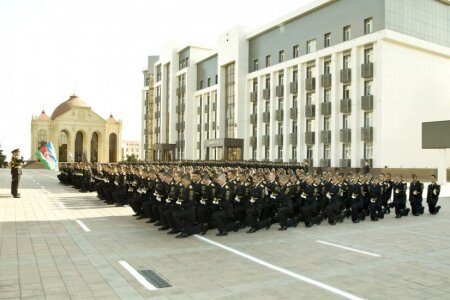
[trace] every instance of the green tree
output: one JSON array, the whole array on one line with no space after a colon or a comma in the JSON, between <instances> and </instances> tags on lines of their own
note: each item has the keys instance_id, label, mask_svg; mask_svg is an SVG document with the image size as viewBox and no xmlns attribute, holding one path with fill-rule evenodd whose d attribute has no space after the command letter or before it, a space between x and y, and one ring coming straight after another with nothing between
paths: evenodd
<instances>
[{"instance_id":1,"label":"green tree","mask_svg":"<svg viewBox=\"0 0 450 300\"><path fill-rule=\"evenodd\" d=\"M137 158L134 153L130 155L128 155L126 157L126 161L129 162L137 162Z\"/></svg>"},{"instance_id":2,"label":"green tree","mask_svg":"<svg viewBox=\"0 0 450 300\"><path fill-rule=\"evenodd\" d=\"M3 167L4 165L4 163L6 159L6 155L3 154L3 149L0 148L0 167Z\"/></svg>"}]
</instances>

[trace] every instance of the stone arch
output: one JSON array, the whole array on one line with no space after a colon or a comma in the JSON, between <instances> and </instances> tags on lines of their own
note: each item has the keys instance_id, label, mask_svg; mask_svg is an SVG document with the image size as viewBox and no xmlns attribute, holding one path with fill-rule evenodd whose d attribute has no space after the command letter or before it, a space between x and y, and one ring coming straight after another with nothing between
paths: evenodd
<instances>
[{"instance_id":1,"label":"stone arch","mask_svg":"<svg viewBox=\"0 0 450 300\"><path fill-rule=\"evenodd\" d=\"M80 130L76 132L75 139L75 146L74 161L77 162L81 162L86 161L86 156L84 146L85 135L83 131Z\"/></svg>"},{"instance_id":2,"label":"stone arch","mask_svg":"<svg viewBox=\"0 0 450 300\"><path fill-rule=\"evenodd\" d=\"M95 131L92 134L90 144L90 161L93 162L98 162L99 160L99 150L100 136L99 132Z\"/></svg>"},{"instance_id":3,"label":"stone arch","mask_svg":"<svg viewBox=\"0 0 450 300\"><path fill-rule=\"evenodd\" d=\"M59 132L59 140L58 147L59 145L58 152L58 157L60 162L68 162L68 143L70 139L69 131L64 129Z\"/></svg>"},{"instance_id":4,"label":"stone arch","mask_svg":"<svg viewBox=\"0 0 450 300\"><path fill-rule=\"evenodd\" d=\"M117 163L117 155L118 151L117 150L118 148L117 141L118 143L117 136L115 133L111 133L109 136L109 162L115 163L116 161Z\"/></svg>"},{"instance_id":5,"label":"stone arch","mask_svg":"<svg viewBox=\"0 0 450 300\"><path fill-rule=\"evenodd\" d=\"M38 142L37 147L39 149L44 145L46 145L48 140L48 135L47 130L43 129L39 129L41 130L38 130L37 139Z\"/></svg>"}]
</instances>

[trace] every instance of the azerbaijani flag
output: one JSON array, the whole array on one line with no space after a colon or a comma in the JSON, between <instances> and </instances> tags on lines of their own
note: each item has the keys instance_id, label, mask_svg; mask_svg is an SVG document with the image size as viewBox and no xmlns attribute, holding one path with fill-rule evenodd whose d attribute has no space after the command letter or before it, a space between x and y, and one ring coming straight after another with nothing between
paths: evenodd
<instances>
[{"instance_id":1,"label":"azerbaijani flag","mask_svg":"<svg viewBox=\"0 0 450 300\"><path fill-rule=\"evenodd\" d=\"M58 170L58 162L52 142L49 142L45 145L41 146L41 147L37 152L36 154L38 158L45 166L48 170Z\"/></svg>"}]
</instances>

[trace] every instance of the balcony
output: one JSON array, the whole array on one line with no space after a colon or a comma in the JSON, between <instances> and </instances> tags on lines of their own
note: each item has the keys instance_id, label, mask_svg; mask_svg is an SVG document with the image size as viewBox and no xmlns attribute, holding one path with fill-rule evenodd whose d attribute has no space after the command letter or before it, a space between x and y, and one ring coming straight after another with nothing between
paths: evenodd
<instances>
[{"instance_id":1,"label":"balcony","mask_svg":"<svg viewBox=\"0 0 450 300\"><path fill-rule=\"evenodd\" d=\"M282 110L276 110L275 113L275 120L280 122L283 121L284 111Z\"/></svg>"},{"instance_id":2,"label":"balcony","mask_svg":"<svg viewBox=\"0 0 450 300\"><path fill-rule=\"evenodd\" d=\"M341 69L340 72L340 82L345 84L350 83L351 83L351 69L349 68L345 68L347 69Z\"/></svg>"},{"instance_id":3,"label":"balcony","mask_svg":"<svg viewBox=\"0 0 450 300\"><path fill-rule=\"evenodd\" d=\"M297 120L298 112L297 107L293 107L291 108L290 109L290 119L295 120Z\"/></svg>"},{"instance_id":4,"label":"balcony","mask_svg":"<svg viewBox=\"0 0 450 300\"><path fill-rule=\"evenodd\" d=\"M305 105L305 117L308 118L315 118L315 105L313 104L311 105Z\"/></svg>"},{"instance_id":5,"label":"balcony","mask_svg":"<svg viewBox=\"0 0 450 300\"><path fill-rule=\"evenodd\" d=\"M270 99L270 89L264 89L263 92L263 99L268 100Z\"/></svg>"},{"instance_id":6,"label":"balcony","mask_svg":"<svg viewBox=\"0 0 450 300\"><path fill-rule=\"evenodd\" d=\"M323 130L325 131L321 131L321 143L326 144L331 144L331 131L329 130Z\"/></svg>"},{"instance_id":7,"label":"balcony","mask_svg":"<svg viewBox=\"0 0 450 300\"><path fill-rule=\"evenodd\" d=\"M270 123L270 112L263 112L262 117L263 124L264 123Z\"/></svg>"},{"instance_id":8,"label":"balcony","mask_svg":"<svg viewBox=\"0 0 450 300\"><path fill-rule=\"evenodd\" d=\"M204 123L204 129L205 131L209 131L209 123Z\"/></svg>"},{"instance_id":9,"label":"balcony","mask_svg":"<svg viewBox=\"0 0 450 300\"><path fill-rule=\"evenodd\" d=\"M324 102L322 103L321 104L321 114L325 116L327 116L331 115L331 102Z\"/></svg>"},{"instance_id":10,"label":"balcony","mask_svg":"<svg viewBox=\"0 0 450 300\"><path fill-rule=\"evenodd\" d=\"M161 102L161 96L156 96L155 99L155 104L157 104Z\"/></svg>"},{"instance_id":11,"label":"balcony","mask_svg":"<svg viewBox=\"0 0 450 300\"><path fill-rule=\"evenodd\" d=\"M308 145L314 145L315 143L315 132L305 132L305 144Z\"/></svg>"},{"instance_id":12,"label":"balcony","mask_svg":"<svg viewBox=\"0 0 450 300\"><path fill-rule=\"evenodd\" d=\"M217 109L217 103L213 103L212 106L212 110L214 113Z\"/></svg>"},{"instance_id":13,"label":"balcony","mask_svg":"<svg viewBox=\"0 0 450 300\"><path fill-rule=\"evenodd\" d=\"M297 133L293 133L289 134L289 143L292 145L297 145Z\"/></svg>"},{"instance_id":14,"label":"balcony","mask_svg":"<svg viewBox=\"0 0 450 300\"><path fill-rule=\"evenodd\" d=\"M154 128L154 132L152 133L156 134L159 134L161 132L161 128L159 126Z\"/></svg>"},{"instance_id":15,"label":"balcony","mask_svg":"<svg viewBox=\"0 0 450 300\"><path fill-rule=\"evenodd\" d=\"M364 78L372 78L373 76L373 63L369 62L370 63L365 63L361 65L361 77Z\"/></svg>"},{"instance_id":16,"label":"balcony","mask_svg":"<svg viewBox=\"0 0 450 300\"><path fill-rule=\"evenodd\" d=\"M268 147L270 144L270 137L269 135L265 135L263 136L262 137L262 145Z\"/></svg>"},{"instance_id":17,"label":"balcony","mask_svg":"<svg viewBox=\"0 0 450 300\"><path fill-rule=\"evenodd\" d=\"M156 119L160 118L161 114L161 112L160 111L156 111L154 114L154 116Z\"/></svg>"},{"instance_id":18,"label":"balcony","mask_svg":"<svg viewBox=\"0 0 450 300\"><path fill-rule=\"evenodd\" d=\"M179 131L184 131L185 127L185 122L177 122L176 125L176 130Z\"/></svg>"},{"instance_id":19,"label":"balcony","mask_svg":"<svg viewBox=\"0 0 450 300\"><path fill-rule=\"evenodd\" d=\"M284 95L284 85L278 85L280 86L276 86L276 96L279 97L283 97Z\"/></svg>"},{"instance_id":20,"label":"balcony","mask_svg":"<svg viewBox=\"0 0 450 300\"><path fill-rule=\"evenodd\" d=\"M257 114L251 114L250 117L250 124L252 125L256 125L257 123Z\"/></svg>"},{"instance_id":21,"label":"balcony","mask_svg":"<svg viewBox=\"0 0 450 300\"><path fill-rule=\"evenodd\" d=\"M176 112L179 113L183 113L185 110L185 104L179 104L177 105L176 106Z\"/></svg>"},{"instance_id":22,"label":"balcony","mask_svg":"<svg viewBox=\"0 0 450 300\"><path fill-rule=\"evenodd\" d=\"M361 141L366 142L372 142L373 140L373 127L362 127L361 130Z\"/></svg>"},{"instance_id":23,"label":"balcony","mask_svg":"<svg viewBox=\"0 0 450 300\"><path fill-rule=\"evenodd\" d=\"M298 84L295 80L295 82L291 82L290 85L290 93L293 94L297 94L298 92Z\"/></svg>"},{"instance_id":24,"label":"balcony","mask_svg":"<svg viewBox=\"0 0 450 300\"><path fill-rule=\"evenodd\" d=\"M340 132L340 142L343 143L351 143L351 129L341 129Z\"/></svg>"},{"instance_id":25,"label":"balcony","mask_svg":"<svg viewBox=\"0 0 450 300\"><path fill-rule=\"evenodd\" d=\"M321 159L320 162L320 167L326 168L327 167L331 167L331 159Z\"/></svg>"},{"instance_id":26,"label":"balcony","mask_svg":"<svg viewBox=\"0 0 450 300\"><path fill-rule=\"evenodd\" d=\"M209 107L210 109L209 105L205 105L204 110L205 113L209 113Z\"/></svg>"},{"instance_id":27,"label":"balcony","mask_svg":"<svg viewBox=\"0 0 450 300\"><path fill-rule=\"evenodd\" d=\"M255 90L254 92L250 92L250 102L257 102L257 93Z\"/></svg>"},{"instance_id":28,"label":"balcony","mask_svg":"<svg viewBox=\"0 0 450 300\"><path fill-rule=\"evenodd\" d=\"M257 137L250 137L249 143L250 141L250 147L254 147L253 148L257 147Z\"/></svg>"},{"instance_id":29,"label":"balcony","mask_svg":"<svg viewBox=\"0 0 450 300\"><path fill-rule=\"evenodd\" d=\"M308 91L315 91L315 78L313 77L309 78L306 78L305 81L305 90Z\"/></svg>"},{"instance_id":30,"label":"balcony","mask_svg":"<svg viewBox=\"0 0 450 300\"><path fill-rule=\"evenodd\" d=\"M366 96L362 96L361 99L361 109L367 111L372 111L373 109L373 95L368 95Z\"/></svg>"},{"instance_id":31,"label":"balcony","mask_svg":"<svg viewBox=\"0 0 450 300\"><path fill-rule=\"evenodd\" d=\"M351 159L340 159L339 162L339 167L344 168L350 168L351 166Z\"/></svg>"},{"instance_id":32,"label":"balcony","mask_svg":"<svg viewBox=\"0 0 450 300\"><path fill-rule=\"evenodd\" d=\"M198 123L197 128L197 132L201 132L201 128L202 128L200 123L199 125Z\"/></svg>"},{"instance_id":33,"label":"balcony","mask_svg":"<svg viewBox=\"0 0 450 300\"><path fill-rule=\"evenodd\" d=\"M340 102L340 112L344 114L350 114L351 112L351 99L341 99Z\"/></svg>"},{"instance_id":34,"label":"balcony","mask_svg":"<svg viewBox=\"0 0 450 300\"><path fill-rule=\"evenodd\" d=\"M275 145L280 146L284 145L283 144L283 136L282 134L279 134L275 135Z\"/></svg>"},{"instance_id":35,"label":"balcony","mask_svg":"<svg viewBox=\"0 0 450 300\"><path fill-rule=\"evenodd\" d=\"M332 81L332 77L330 73L326 73L328 74L322 74L321 77L321 85L323 88L327 88L331 87Z\"/></svg>"}]
</instances>

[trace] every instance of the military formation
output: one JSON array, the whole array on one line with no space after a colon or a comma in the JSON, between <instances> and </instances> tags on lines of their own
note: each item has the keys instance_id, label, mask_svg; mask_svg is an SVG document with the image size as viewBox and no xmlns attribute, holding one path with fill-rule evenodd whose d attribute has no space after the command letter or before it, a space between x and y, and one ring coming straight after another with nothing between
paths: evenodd
<instances>
[{"instance_id":1,"label":"military formation","mask_svg":"<svg viewBox=\"0 0 450 300\"><path fill-rule=\"evenodd\" d=\"M159 230L182 239L194 234L205 234L208 230L217 229L217 236L224 236L243 229L250 234L278 223L280 232L297 226L301 221L307 228L325 221L334 226L348 218L354 223L358 223L368 218L372 221L379 221L392 211L396 219L408 216L410 212L415 216L423 215L425 208L422 203L425 196L429 213L435 216L441 207L437 205L441 188L436 182L436 176L431 176L426 195L424 195L424 184L413 174L409 185L398 175L392 178L390 174L382 174L373 177L367 174L324 172L320 174L315 170L310 173L303 167L293 167L289 165L276 165L264 166L259 163L206 163L198 164L185 162L169 164L123 165L81 164L63 165L58 176L61 183L71 185L83 192L97 192L98 198L107 204L119 206L128 205L132 208L135 217L157 226Z\"/></svg>"}]
</instances>

